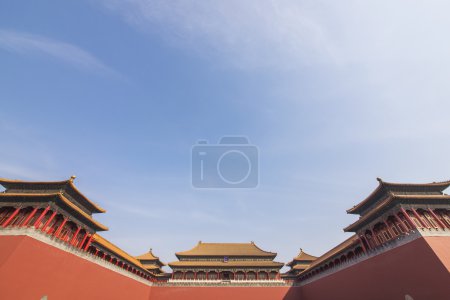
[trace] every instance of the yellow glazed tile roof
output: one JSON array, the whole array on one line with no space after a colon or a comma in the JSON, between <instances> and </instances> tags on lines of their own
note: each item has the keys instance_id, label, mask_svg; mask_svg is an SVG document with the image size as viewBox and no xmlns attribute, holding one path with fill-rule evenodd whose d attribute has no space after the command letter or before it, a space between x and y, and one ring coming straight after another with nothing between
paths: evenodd
<instances>
[{"instance_id":1,"label":"yellow glazed tile roof","mask_svg":"<svg viewBox=\"0 0 450 300\"><path fill-rule=\"evenodd\" d=\"M90 215L86 213L73 203L69 200L61 193L0 193L0 197L57 197L55 198L68 206L72 209L80 216L97 227L100 230L104 230L105 232L109 228L100 223L94 220Z\"/></svg>"},{"instance_id":2,"label":"yellow glazed tile roof","mask_svg":"<svg viewBox=\"0 0 450 300\"><path fill-rule=\"evenodd\" d=\"M290 262L285 265L290 266L292 266L295 262L296 261L313 261L317 259L319 257L313 256L312 255L305 253L301 248L300 251L298 255Z\"/></svg>"},{"instance_id":3,"label":"yellow glazed tile roof","mask_svg":"<svg viewBox=\"0 0 450 300\"><path fill-rule=\"evenodd\" d=\"M143 267L148 270L152 270L159 269L159 266L151 264L142 264Z\"/></svg>"},{"instance_id":4,"label":"yellow glazed tile roof","mask_svg":"<svg viewBox=\"0 0 450 300\"><path fill-rule=\"evenodd\" d=\"M379 184L377 188L368 196L362 201L356 205L351 208L347 210L347 213L358 213L362 207L367 206L383 193L388 193L393 187L416 188L420 187L426 190L431 190L441 192L450 186L450 181L437 182L427 183L420 183L416 184L412 183L397 183L387 182L377 177Z\"/></svg>"},{"instance_id":5,"label":"yellow glazed tile roof","mask_svg":"<svg viewBox=\"0 0 450 300\"><path fill-rule=\"evenodd\" d=\"M203 243L200 241L195 247L190 250L176 253L177 256L244 256L267 257L274 257L278 254L274 253L265 251L259 248L256 244L252 242L248 243Z\"/></svg>"},{"instance_id":6,"label":"yellow glazed tile roof","mask_svg":"<svg viewBox=\"0 0 450 300\"><path fill-rule=\"evenodd\" d=\"M123 250L106 239L98 234L94 234L93 239L93 241L97 243L112 252L124 259L130 263L142 269L146 268L134 257L130 255Z\"/></svg>"},{"instance_id":7,"label":"yellow glazed tile roof","mask_svg":"<svg viewBox=\"0 0 450 300\"><path fill-rule=\"evenodd\" d=\"M4 178L0 178L0 184L7 188L12 187L19 185L26 185L30 186L35 185L39 186L40 185L54 185L59 186L63 190L68 187L76 194L93 208L95 212L103 213L106 211L94 202L93 202L79 191L74 184L73 181L76 178L73 175L70 179L61 181L46 181L48 182L35 181L37 182L31 181L16 180Z\"/></svg>"},{"instance_id":8,"label":"yellow glazed tile roof","mask_svg":"<svg viewBox=\"0 0 450 300\"><path fill-rule=\"evenodd\" d=\"M298 270L302 270L306 269L311 265L309 264L297 264L291 269Z\"/></svg>"},{"instance_id":9,"label":"yellow glazed tile roof","mask_svg":"<svg viewBox=\"0 0 450 300\"><path fill-rule=\"evenodd\" d=\"M402 195L391 193L388 197L381 201L375 206L366 214L359 218L358 220L344 228L344 231L348 232L352 231L359 225L370 219L371 217L375 215L381 210L389 205L394 201L399 199L402 200L421 200L425 199L425 200L429 199L438 200L450 200L450 195Z\"/></svg>"},{"instance_id":10,"label":"yellow glazed tile roof","mask_svg":"<svg viewBox=\"0 0 450 300\"><path fill-rule=\"evenodd\" d=\"M159 257L155 256L152 251L152 249L150 249L149 252L146 253L139 256L136 256L136 260L137 259L143 263L145 262L143 261L153 261L155 265L163 266L167 265L166 264L160 261Z\"/></svg>"},{"instance_id":11,"label":"yellow glazed tile roof","mask_svg":"<svg viewBox=\"0 0 450 300\"><path fill-rule=\"evenodd\" d=\"M220 261L177 261L169 263L170 268L171 267L228 267L277 267L281 268L284 264L279 262L269 261L230 261L226 262Z\"/></svg>"},{"instance_id":12,"label":"yellow glazed tile roof","mask_svg":"<svg viewBox=\"0 0 450 300\"><path fill-rule=\"evenodd\" d=\"M359 243L359 239L357 235L353 235L341 243L324 254L316 259L315 261L310 264L308 268L304 271L301 273L309 272L307 271L317 266L331 258L339 254L339 255L346 250L354 245L354 244Z\"/></svg>"},{"instance_id":13,"label":"yellow glazed tile roof","mask_svg":"<svg viewBox=\"0 0 450 300\"><path fill-rule=\"evenodd\" d=\"M142 260L157 260L160 258L156 256L152 253L152 249L150 249L150 251L142 255L136 257L137 259Z\"/></svg>"}]
</instances>

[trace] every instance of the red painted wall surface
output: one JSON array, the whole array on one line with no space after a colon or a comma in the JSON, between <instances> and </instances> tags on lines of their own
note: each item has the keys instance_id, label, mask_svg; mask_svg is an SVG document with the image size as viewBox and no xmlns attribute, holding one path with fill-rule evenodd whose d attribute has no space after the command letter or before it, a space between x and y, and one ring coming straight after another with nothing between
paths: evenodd
<instances>
[{"instance_id":1,"label":"red painted wall surface","mask_svg":"<svg viewBox=\"0 0 450 300\"><path fill-rule=\"evenodd\" d=\"M430 237L418 239L408 244L379 255L299 288L275 287L150 287L83 259L26 236L0 236L0 300L39 299L46 294L49 300L60 299L100 299L167 300L257 300L341 300L376 300L405 299L405 295L410 295L415 300L450 300L450 237Z\"/></svg>"},{"instance_id":2,"label":"red painted wall surface","mask_svg":"<svg viewBox=\"0 0 450 300\"><path fill-rule=\"evenodd\" d=\"M26 236L0 236L0 300L28 300L32 299L39 300L42 296L47 295L49 300L94 299L149 299L150 287L124 276L71 254Z\"/></svg>"},{"instance_id":3,"label":"red painted wall surface","mask_svg":"<svg viewBox=\"0 0 450 300\"><path fill-rule=\"evenodd\" d=\"M440 259L445 259L448 265L449 261L450 241L449 237L438 237L436 238L420 238L412 242L374 257L348 268L301 287L301 295L304 300L316 300L329 299L338 300L342 299L349 300L405 300L405 295L409 295L415 300L450 300L450 273ZM440 257L433 251L437 250L437 254L441 253Z\"/></svg>"},{"instance_id":4,"label":"red painted wall surface","mask_svg":"<svg viewBox=\"0 0 450 300\"><path fill-rule=\"evenodd\" d=\"M446 237L425 237L426 242L428 243L433 250L437 256L447 269L450 273L450 236Z\"/></svg>"},{"instance_id":5,"label":"red painted wall surface","mask_svg":"<svg viewBox=\"0 0 450 300\"><path fill-rule=\"evenodd\" d=\"M279 287L152 287L151 296L150 300L300 300L300 293L299 288Z\"/></svg>"}]
</instances>

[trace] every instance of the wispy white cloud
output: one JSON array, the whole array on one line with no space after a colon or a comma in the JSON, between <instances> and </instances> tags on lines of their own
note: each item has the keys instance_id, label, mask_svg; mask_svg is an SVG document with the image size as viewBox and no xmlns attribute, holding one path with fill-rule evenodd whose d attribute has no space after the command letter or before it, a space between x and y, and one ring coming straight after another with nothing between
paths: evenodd
<instances>
[{"instance_id":1,"label":"wispy white cloud","mask_svg":"<svg viewBox=\"0 0 450 300\"><path fill-rule=\"evenodd\" d=\"M342 1L278 0L239 0L217 1L187 0L99 0L105 7L120 15L130 24L146 32L159 35L167 41L188 51L198 52L204 57L216 58L220 55L220 63L224 62L235 67L244 68L272 67L293 69L312 64L331 64L338 65L359 63L377 69L379 62L395 62L399 63L413 61L438 62L449 61L447 53L450 49L450 41L445 38L445 30L450 24L445 12L450 8L450 4L446 1L425 2L421 1L409 1L406 7L404 1L361 1L346 0Z\"/></svg>"},{"instance_id":2,"label":"wispy white cloud","mask_svg":"<svg viewBox=\"0 0 450 300\"><path fill-rule=\"evenodd\" d=\"M334 49L323 26L314 19L310 6L294 1L264 1L254 0L242 1L238 0L220 1L196 1L132 0L126 1L115 0L111 1L102 1L106 7L119 14L129 23L143 31L160 34L165 39L175 45L213 59L219 55L226 62L238 68L278 67L289 68L295 66L334 61Z\"/></svg>"},{"instance_id":3,"label":"wispy white cloud","mask_svg":"<svg viewBox=\"0 0 450 300\"><path fill-rule=\"evenodd\" d=\"M347 176L355 181L354 174L373 172L380 176L384 173L406 178L417 168L424 177L444 176L445 172L436 167L446 163L443 159L450 148L450 142L444 138L450 125L446 112L450 109L450 89L447 82L450 75L450 39L446 38L450 20L447 15L450 5L448 1L425 2L418 0L409 1L407 5L402 0L384 1L269 0L227 1L176 0L112 0L100 2L131 25L148 34L156 35L184 51L192 51L211 60L215 64L247 69L269 68L288 72L277 72L280 76L271 82L270 88L260 88L269 93L272 100L251 99L246 104L270 125L272 134L265 132L262 150L276 157L283 153L289 154L290 167L297 162L301 167L304 162L299 156L320 152L324 155L337 155L337 150L359 153L367 166L354 166ZM383 163L368 163L375 157L383 157ZM294 172L288 167L277 172ZM334 167L344 167L333 159ZM342 175L342 170L336 169L337 173Z\"/></svg>"},{"instance_id":4,"label":"wispy white cloud","mask_svg":"<svg viewBox=\"0 0 450 300\"><path fill-rule=\"evenodd\" d=\"M76 173L92 174L82 178L97 186L88 194L108 202L100 202L110 213L98 218L110 218L111 232L138 255L149 244L159 248L161 253L190 248L194 239L251 239L279 247L281 259L288 261L301 245L323 252L343 238L340 228L354 220L344 214L344 210L363 198L377 184L373 177L380 176L387 180L422 181L445 179L448 175L450 143L446 134L450 126L449 111L450 39L445 38L450 25L448 1L386 1L367 1L227 0L223 1L181 0L101 0L103 4L130 24L149 35L157 35L182 51L190 51L217 64L239 69L268 68L290 72L278 72L274 82L256 89L270 95L270 100L248 97L240 99L238 111L250 107L249 122L260 124L257 144L262 149L261 188L250 192L209 194L201 191L187 191L184 187L190 178L162 182L155 179L168 176L150 168L146 173L154 172L155 178L143 181L141 175L133 177L113 162L98 177L80 158ZM24 54L42 53L83 69L102 70L106 67L93 56L76 47L37 36L3 30L0 35L0 48ZM2 145L0 151L9 163L0 167L0 172L35 179L49 178L25 169L26 164L10 153L20 153L15 147ZM30 159L46 166L27 136L23 141L23 149L32 149ZM295 238L283 228L298 228ZM261 217L269 211L271 216L268 220ZM314 233L302 228L316 227ZM134 196L135 190L142 190L142 194ZM245 131L248 124L241 124ZM319 216L328 218L325 222Z\"/></svg>"},{"instance_id":5,"label":"wispy white cloud","mask_svg":"<svg viewBox=\"0 0 450 300\"><path fill-rule=\"evenodd\" d=\"M70 65L79 69L99 72L104 74L117 75L117 72L106 65L93 55L77 46L38 35L8 30L0 29L0 48L9 51L25 55L36 54L44 54Z\"/></svg>"}]
</instances>

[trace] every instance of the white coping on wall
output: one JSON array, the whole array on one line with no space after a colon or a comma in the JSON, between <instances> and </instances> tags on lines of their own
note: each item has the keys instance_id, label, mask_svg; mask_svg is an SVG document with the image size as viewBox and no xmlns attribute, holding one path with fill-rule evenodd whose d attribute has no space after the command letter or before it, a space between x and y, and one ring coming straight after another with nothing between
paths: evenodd
<instances>
[{"instance_id":1,"label":"white coping on wall","mask_svg":"<svg viewBox=\"0 0 450 300\"><path fill-rule=\"evenodd\" d=\"M79 249L73 246L71 246L57 238L48 235L40 231L33 228L14 228L9 227L5 228L0 228L0 236L27 236L44 243L52 246L66 252L110 270L149 286L153 286L153 283L137 275L123 269L115 265L89 253Z\"/></svg>"}]
</instances>

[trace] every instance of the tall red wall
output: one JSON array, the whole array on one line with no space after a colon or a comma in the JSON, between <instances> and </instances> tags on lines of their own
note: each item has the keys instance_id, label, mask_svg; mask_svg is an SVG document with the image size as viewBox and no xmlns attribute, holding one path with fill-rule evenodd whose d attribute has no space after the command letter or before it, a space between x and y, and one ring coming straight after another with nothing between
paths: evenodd
<instances>
[{"instance_id":1,"label":"tall red wall","mask_svg":"<svg viewBox=\"0 0 450 300\"><path fill-rule=\"evenodd\" d=\"M279 287L152 287L151 296L151 300L300 300L300 292L299 288Z\"/></svg>"},{"instance_id":2,"label":"tall red wall","mask_svg":"<svg viewBox=\"0 0 450 300\"><path fill-rule=\"evenodd\" d=\"M150 287L91 262L26 236L0 236L0 300L25 300L34 299L38 300L46 294L50 300L65 299L63 300L80 299L149 299Z\"/></svg>"},{"instance_id":3,"label":"tall red wall","mask_svg":"<svg viewBox=\"0 0 450 300\"><path fill-rule=\"evenodd\" d=\"M425 237L426 242L428 243L444 266L447 268L448 272L450 272L450 236L446 236L448 237Z\"/></svg>"},{"instance_id":4,"label":"tall red wall","mask_svg":"<svg viewBox=\"0 0 450 300\"><path fill-rule=\"evenodd\" d=\"M353 300L405 299L405 295L409 295L415 300L450 300L450 276L449 271L443 263L442 259L446 260L447 266L450 261L450 237L433 237L431 238L420 238L409 243L381 254L301 287L301 297L305 300L338 299ZM437 256L435 248L441 255Z\"/></svg>"},{"instance_id":5,"label":"tall red wall","mask_svg":"<svg viewBox=\"0 0 450 300\"><path fill-rule=\"evenodd\" d=\"M171 300L181 299L186 300L222 300L250 300L254 299L263 300L298 300L299 291L285 287L150 287L98 265L27 236L0 236L0 299L4 300L39 299L45 295L51 300L56 299L98 299Z\"/></svg>"},{"instance_id":6,"label":"tall red wall","mask_svg":"<svg viewBox=\"0 0 450 300\"><path fill-rule=\"evenodd\" d=\"M375 300L405 299L406 294L412 296L414 300L448 300L450 293L450 237L434 237L420 238L414 241L369 259L303 286L294 288L282 287L151 287L81 258L26 236L0 236L0 300L39 299L46 294L49 300L58 299L121 299L144 300L254 300L320 300L325 299L344 300Z\"/></svg>"}]
</instances>

